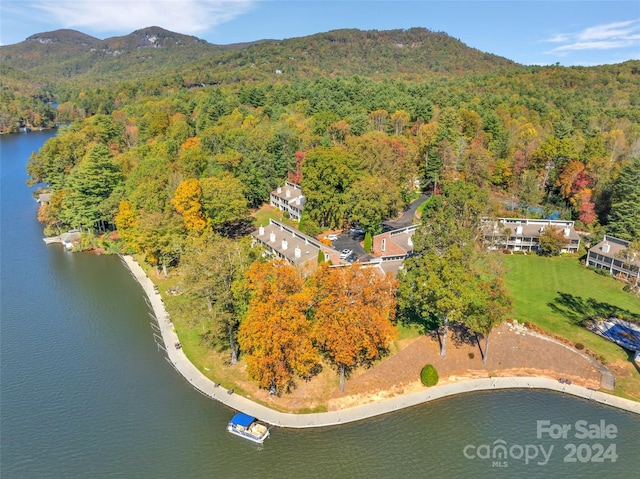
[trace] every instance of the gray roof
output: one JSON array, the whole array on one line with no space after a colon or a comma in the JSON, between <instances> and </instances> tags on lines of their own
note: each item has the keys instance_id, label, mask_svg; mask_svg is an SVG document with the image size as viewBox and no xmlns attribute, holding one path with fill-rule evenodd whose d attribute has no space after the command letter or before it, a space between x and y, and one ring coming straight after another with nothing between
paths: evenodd
<instances>
[{"instance_id":1,"label":"gray roof","mask_svg":"<svg viewBox=\"0 0 640 479\"><path fill-rule=\"evenodd\" d=\"M373 239L373 255L385 257L388 256L395 257L412 253L414 248L412 238L417 228L415 224L376 235ZM385 250L381 251L381 244L383 239L387 240L385 244Z\"/></svg>"},{"instance_id":2,"label":"gray roof","mask_svg":"<svg viewBox=\"0 0 640 479\"><path fill-rule=\"evenodd\" d=\"M603 256L615 259L619 259L622 252L626 250L629 244L628 241L611 236L605 235L604 239L593 247L589 249L589 253L599 254ZM630 263L640 267L640 256Z\"/></svg>"},{"instance_id":3,"label":"gray roof","mask_svg":"<svg viewBox=\"0 0 640 479\"><path fill-rule=\"evenodd\" d=\"M70 243L81 240L81 232L78 230L70 230L70 231L63 233L59 235L60 239L63 243Z\"/></svg>"},{"instance_id":4,"label":"gray roof","mask_svg":"<svg viewBox=\"0 0 640 479\"><path fill-rule=\"evenodd\" d=\"M270 219L270 224L260 228L252 234L253 237L273 251L285 258L293 264L297 266L302 265L310 261L317 262L318 252L320 250L329 255L329 259L335 263L340 263L339 252L321 243L316 239L306 235L300 232L295 229Z\"/></svg>"},{"instance_id":5,"label":"gray roof","mask_svg":"<svg viewBox=\"0 0 640 479\"><path fill-rule=\"evenodd\" d=\"M286 182L285 186L279 187L275 190L271 192L271 196L272 195L287 201L297 200L296 203L300 203L299 202L298 198L303 196L301 188L297 184Z\"/></svg>"},{"instance_id":6,"label":"gray roof","mask_svg":"<svg viewBox=\"0 0 640 479\"><path fill-rule=\"evenodd\" d=\"M580 238L578 234L575 230L573 221L540 219L514 218L500 218L496 219L483 219L483 233L487 236L494 234L500 236L504 235L503 230L507 228L511 230L511 236L538 238L540 234L545 228L552 227L564 231L568 240L579 240Z\"/></svg>"}]
</instances>

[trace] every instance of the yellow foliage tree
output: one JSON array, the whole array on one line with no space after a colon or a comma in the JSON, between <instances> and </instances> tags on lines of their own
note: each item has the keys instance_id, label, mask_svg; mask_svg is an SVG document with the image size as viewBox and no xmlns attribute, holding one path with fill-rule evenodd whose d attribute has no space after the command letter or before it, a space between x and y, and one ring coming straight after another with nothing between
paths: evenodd
<instances>
[{"instance_id":1,"label":"yellow foliage tree","mask_svg":"<svg viewBox=\"0 0 640 479\"><path fill-rule=\"evenodd\" d=\"M138 222L135 209L130 201L124 200L119 203L118 212L115 218L115 222L119 237L124 241L126 245L136 248L138 247L138 238L139 234L137 230L137 224Z\"/></svg>"},{"instance_id":2,"label":"yellow foliage tree","mask_svg":"<svg viewBox=\"0 0 640 479\"><path fill-rule=\"evenodd\" d=\"M188 232L203 232L208 225L202 210L202 190L199 181L193 178L182 181L178 186L171 202L177 212L181 214L183 217L185 227Z\"/></svg>"}]
</instances>

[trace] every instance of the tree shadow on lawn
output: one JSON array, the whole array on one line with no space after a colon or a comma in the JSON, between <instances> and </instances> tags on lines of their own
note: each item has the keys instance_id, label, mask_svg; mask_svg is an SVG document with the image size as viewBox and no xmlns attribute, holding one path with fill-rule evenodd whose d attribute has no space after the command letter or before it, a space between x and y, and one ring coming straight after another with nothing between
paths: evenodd
<instances>
[{"instance_id":1,"label":"tree shadow on lawn","mask_svg":"<svg viewBox=\"0 0 640 479\"><path fill-rule=\"evenodd\" d=\"M215 230L217 233L224 237L232 239L237 239L241 237L246 236L255 230L252 218L243 218L241 219L233 220L217 226Z\"/></svg>"},{"instance_id":2,"label":"tree shadow on lawn","mask_svg":"<svg viewBox=\"0 0 640 479\"><path fill-rule=\"evenodd\" d=\"M441 348L442 346L442 336L443 328L438 318L434 316L425 319L420 316L414 311L404 311L404 317L399 320L408 325L414 325L418 326L420 333L438 341ZM462 322L450 322L448 328L448 338L456 348L464 344L474 346L478 343L479 338L484 337L473 332Z\"/></svg>"},{"instance_id":3,"label":"tree shadow on lawn","mask_svg":"<svg viewBox=\"0 0 640 479\"><path fill-rule=\"evenodd\" d=\"M626 350L628 356L628 360L635 368L638 373L639 375L640 373L640 367L636 361L635 360L635 352L630 351Z\"/></svg>"},{"instance_id":4,"label":"tree shadow on lawn","mask_svg":"<svg viewBox=\"0 0 640 479\"><path fill-rule=\"evenodd\" d=\"M580 326L585 326L588 320L595 319L607 318L613 316L629 320L640 321L640 316L632 312L609 303L599 301L593 298L583 298L569 293L565 293L558 291L558 296L554 301L547 304L551 310L563 316L568 319L573 323Z\"/></svg>"}]
</instances>

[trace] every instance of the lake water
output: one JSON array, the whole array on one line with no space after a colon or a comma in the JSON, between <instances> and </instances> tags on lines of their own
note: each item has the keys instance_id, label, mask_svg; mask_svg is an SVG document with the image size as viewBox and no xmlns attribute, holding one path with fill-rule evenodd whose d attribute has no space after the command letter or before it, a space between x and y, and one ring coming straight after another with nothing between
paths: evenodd
<instances>
[{"instance_id":1,"label":"lake water","mask_svg":"<svg viewBox=\"0 0 640 479\"><path fill-rule=\"evenodd\" d=\"M0 251L0 308L1 372L0 475L3 479L24 478L259 478L486 477L637 477L640 465L640 416L559 394L526 390L469 394L442 400L355 424L312 430L274 429L262 448L227 433L225 427L233 411L198 394L167 364L154 342L142 290L116 257L66 253L59 245L45 246L41 227L36 220L37 205L26 185L25 161L54 131L0 137L1 206ZM546 420L552 425L571 425L566 438L538 437L537 422ZM600 431L603 422L607 437L596 439L575 438L577 420ZM507 445L507 459L484 459L488 446Z\"/></svg>"}]
</instances>

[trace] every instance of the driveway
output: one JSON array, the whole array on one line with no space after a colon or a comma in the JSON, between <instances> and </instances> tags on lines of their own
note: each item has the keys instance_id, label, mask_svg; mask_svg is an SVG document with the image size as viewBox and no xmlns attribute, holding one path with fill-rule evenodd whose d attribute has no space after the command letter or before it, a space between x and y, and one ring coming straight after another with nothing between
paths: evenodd
<instances>
[{"instance_id":1,"label":"driveway","mask_svg":"<svg viewBox=\"0 0 640 479\"><path fill-rule=\"evenodd\" d=\"M385 232L410 226L413 222L418 207L428 199L430 195L424 193L419 197L411 202L405 209L400 217L396 219L383 222L383 232Z\"/></svg>"},{"instance_id":2,"label":"driveway","mask_svg":"<svg viewBox=\"0 0 640 479\"><path fill-rule=\"evenodd\" d=\"M332 241L333 248L339 251L346 249L351 249L360 262L366 262L373 258L365 252L361 244L364 239L364 234L351 233L348 229L339 234L336 240ZM383 232L389 231L405 227L412 224L418 207L430 197L426 194L423 194L407 206L400 217L394 220L388 220L383 223Z\"/></svg>"}]
</instances>

